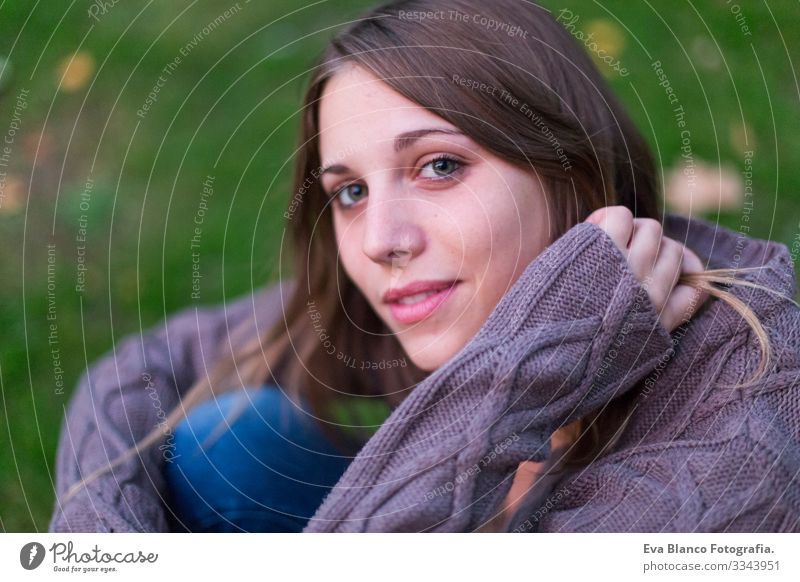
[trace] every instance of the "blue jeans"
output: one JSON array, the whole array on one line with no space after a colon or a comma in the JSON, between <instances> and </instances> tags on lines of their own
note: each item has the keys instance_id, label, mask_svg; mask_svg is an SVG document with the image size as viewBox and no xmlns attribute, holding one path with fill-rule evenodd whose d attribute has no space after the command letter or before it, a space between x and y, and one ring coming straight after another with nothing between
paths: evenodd
<instances>
[{"instance_id":1,"label":"blue jeans","mask_svg":"<svg viewBox=\"0 0 800 582\"><path fill-rule=\"evenodd\" d=\"M237 389L195 406L174 429L174 459L164 464L170 508L179 521L176 528L197 532L300 532L353 459L338 451L326 437L312 416L304 413L276 386L269 384L259 388ZM228 425L224 419L237 404L245 409Z\"/></svg>"}]
</instances>

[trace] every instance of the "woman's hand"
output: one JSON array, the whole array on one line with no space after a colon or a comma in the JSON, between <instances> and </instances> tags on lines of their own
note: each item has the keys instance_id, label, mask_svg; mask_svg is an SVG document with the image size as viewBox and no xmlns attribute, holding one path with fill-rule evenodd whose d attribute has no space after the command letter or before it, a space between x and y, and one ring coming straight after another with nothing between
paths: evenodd
<instances>
[{"instance_id":1,"label":"woman's hand","mask_svg":"<svg viewBox=\"0 0 800 582\"><path fill-rule=\"evenodd\" d=\"M630 268L646 290L662 324L670 332L689 319L709 297L708 293L684 284L677 284L681 273L699 273L704 271L702 263L694 252L680 243L663 235L662 225L655 219L634 218L632 213L626 206L609 206L595 211L585 220L603 228L627 259Z\"/></svg>"}]
</instances>

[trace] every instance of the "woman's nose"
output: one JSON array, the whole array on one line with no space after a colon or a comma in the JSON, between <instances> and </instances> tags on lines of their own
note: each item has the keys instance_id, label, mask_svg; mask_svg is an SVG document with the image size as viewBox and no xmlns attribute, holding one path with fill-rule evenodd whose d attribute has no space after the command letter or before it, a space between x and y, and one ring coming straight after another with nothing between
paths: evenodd
<instances>
[{"instance_id":1,"label":"woman's nose","mask_svg":"<svg viewBox=\"0 0 800 582\"><path fill-rule=\"evenodd\" d=\"M371 195L365 213L365 225L362 244L363 252L374 261L388 264L400 268L405 267L412 258L420 254L424 247L425 236L423 228L419 221L419 210L411 199L401 196L394 198L382 198Z\"/></svg>"}]
</instances>

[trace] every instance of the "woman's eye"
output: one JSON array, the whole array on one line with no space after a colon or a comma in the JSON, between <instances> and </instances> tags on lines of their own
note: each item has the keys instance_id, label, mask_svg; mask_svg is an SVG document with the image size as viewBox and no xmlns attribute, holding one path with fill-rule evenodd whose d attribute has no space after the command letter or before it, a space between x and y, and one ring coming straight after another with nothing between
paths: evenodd
<instances>
[{"instance_id":1,"label":"woman's eye","mask_svg":"<svg viewBox=\"0 0 800 582\"><path fill-rule=\"evenodd\" d=\"M457 159L444 155L436 158L423 165L419 175L425 179L436 180L444 180L450 178L462 168L462 163ZM367 187L362 185L354 183L345 186L334 192L331 196L334 198L341 208L346 209L353 207L359 202L359 200L367 195Z\"/></svg>"},{"instance_id":2,"label":"woman's eye","mask_svg":"<svg viewBox=\"0 0 800 582\"><path fill-rule=\"evenodd\" d=\"M455 173L461 166L460 162L453 158L446 156L440 156L424 165L420 175L423 177L431 179L437 179L446 178ZM426 168L430 168L430 173L426 175Z\"/></svg>"},{"instance_id":3,"label":"woman's eye","mask_svg":"<svg viewBox=\"0 0 800 582\"><path fill-rule=\"evenodd\" d=\"M348 208L358 203L360 197L365 196L367 191L365 187L359 184L350 184L340 189L333 195L341 207ZM351 200L347 200L348 196Z\"/></svg>"}]
</instances>

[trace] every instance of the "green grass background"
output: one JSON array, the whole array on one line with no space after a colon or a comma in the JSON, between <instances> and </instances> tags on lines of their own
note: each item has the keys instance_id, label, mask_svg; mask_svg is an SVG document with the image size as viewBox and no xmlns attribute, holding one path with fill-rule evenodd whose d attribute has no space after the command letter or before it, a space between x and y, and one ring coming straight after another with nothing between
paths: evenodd
<instances>
[{"instance_id":1,"label":"green grass background","mask_svg":"<svg viewBox=\"0 0 800 582\"><path fill-rule=\"evenodd\" d=\"M216 303L235 296L276 277L283 211L290 196L291 163L303 85L314 57L335 29L375 3L355 0L310 3L285 0L239 2L241 9L194 48L170 77L144 120L136 115L163 68L206 25L236 2L150 2L122 0L94 20L86 14L92 2L25 2L0 0L0 55L10 63L0 81L0 133L6 134L19 90L29 89L29 97L7 171L17 182L16 203L8 197L0 214L0 324L2 331L0 353L0 531L45 531L52 511L54 457L63 410L82 370L123 336L151 326L170 313L192 303ZM740 3L753 36L744 36L726 0L682 1L546 1L555 12L565 7L580 15L579 27L599 18L614 23L626 36L621 58L631 75L608 77L667 169L675 163L681 142L670 107L649 63L660 58L688 114L695 155L714 164L732 163L740 172L744 161L730 128L746 119L755 151L753 235L792 244L798 235L800 200L798 86L794 66L798 61L798 4L790 0ZM204 179L210 173L216 177L202 236L202 289L200 302L191 301L191 255L188 245ZM62 395L54 385L47 321L47 244L54 244L58 341L66 384ZM84 88L71 93L57 90L60 63L78 50L91 54L97 66ZM84 294L74 292L77 257L75 238L80 214L87 214L87 280ZM80 210L80 196L89 175L94 183L89 211ZM738 229L740 211L705 216Z\"/></svg>"}]
</instances>

